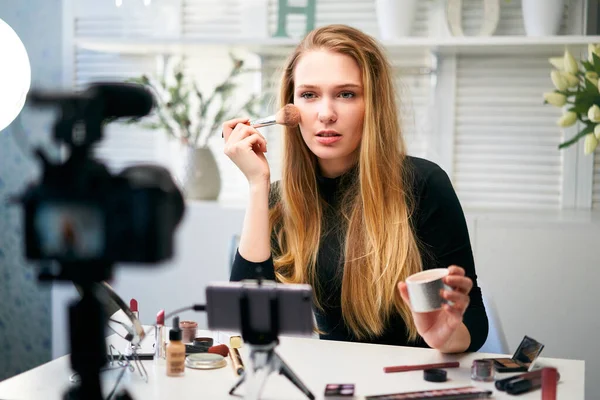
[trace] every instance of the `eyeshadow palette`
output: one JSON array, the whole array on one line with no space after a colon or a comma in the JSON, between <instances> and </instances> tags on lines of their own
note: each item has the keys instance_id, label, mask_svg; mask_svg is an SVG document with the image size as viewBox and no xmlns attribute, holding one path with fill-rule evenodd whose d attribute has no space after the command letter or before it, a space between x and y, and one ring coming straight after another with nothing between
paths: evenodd
<instances>
[{"instance_id":1,"label":"eyeshadow palette","mask_svg":"<svg viewBox=\"0 0 600 400\"><path fill-rule=\"evenodd\" d=\"M326 386L324 395L330 400L333 398L348 399L354 397L355 385L353 384L327 384Z\"/></svg>"},{"instance_id":2,"label":"eyeshadow palette","mask_svg":"<svg viewBox=\"0 0 600 400\"><path fill-rule=\"evenodd\" d=\"M391 394L371 396L367 396L365 400L386 400L425 399L448 400L479 399L488 398L492 396L492 391L486 390L471 386L466 387L452 388L431 390L411 392Z\"/></svg>"},{"instance_id":3,"label":"eyeshadow palette","mask_svg":"<svg viewBox=\"0 0 600 400\"><path fill-rule=\"evenodd\" d=\"M524 336L524 337L519 346L512 357L513 358L494 358L495 368L497 372L522 372L527 371L537 358L545 346L529 336Z\"/></svg>"}]
</instances>

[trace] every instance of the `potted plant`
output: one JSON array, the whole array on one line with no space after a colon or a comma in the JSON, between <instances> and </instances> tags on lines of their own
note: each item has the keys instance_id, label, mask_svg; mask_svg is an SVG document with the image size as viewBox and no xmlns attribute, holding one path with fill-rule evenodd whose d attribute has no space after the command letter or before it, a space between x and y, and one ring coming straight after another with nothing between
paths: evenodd
<instances>
[{"instance_id":1,"label":"potted plant","mask_svg":"<svg viewBox=\"0 0 600 400\"><path fill-rule=\"evenodd\" d=\"M554 91L544 93L544 103L564 108L563 115L557 120L557 125L561 127L569 127L579 121L582 125L582 129L570 139L560 144L559 148L565 148L584 138L584 154L592 154L597 147L600 139L600 92L598 86L600 71L600 45L589 44L588 49L588 59L577 61L567 49L562 57L550 58L550 63L555 67L551 73L551 79L555 87Z\"/></svg>"},{"instance_id":2,"label":"potted plant","mask_svg":"<svg viewBox=\"0 0 600 400\"><path fill-rule=\"evenodd\" d=\"M128 80L146 86L155 93L156 103L155 110L149 120L131 119L128 123L138 123L147 128L163 130L168 136L171 149L170 162L173 174L183 190L187 198L199 200L216 200L219 196L221 185L220 173L214 156L208 145L211 138L221 132L221 125L226 120L244 115L255 118L263 104L263 97L254 94L239 103L239 96L235 96L238 101L234 102L234 96L239 85L235 78L250 71L244 68L244 61L230 54L232 66L226 78L212 89L211 93L207 95L202 93L195 80L185 74L183 60L172 67L172 73L165 72L158 79L152 79L146 75Z\"/></svg>"}]
</instances>

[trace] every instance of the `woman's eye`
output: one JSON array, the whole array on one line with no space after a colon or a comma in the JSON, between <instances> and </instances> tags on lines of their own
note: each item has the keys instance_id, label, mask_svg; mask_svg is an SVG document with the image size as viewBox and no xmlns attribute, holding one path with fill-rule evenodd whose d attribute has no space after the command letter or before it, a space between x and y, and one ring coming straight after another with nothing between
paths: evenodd
<instances>
[{"instance_id":1,"label":"woman's eye","mask_svg":"<svg viewBox=\"0 0 600 400\"><path fill-rule=\"evenodd\" d=\"M352 92L343 92L339 95L343 98L347 98L345 99L352 98L356 95Z\"/></svg>"},{"instance_id":2,"label":"woman's eye","mask_svg":"<svg viewBox=\"0 0 600 400\"><path fill-rule=\"evenodd\" d=\"M314 97L314 93L309 92L305 92L301 94L300 97L306 99L310 99Z\"/></svg>"}]
</instances>

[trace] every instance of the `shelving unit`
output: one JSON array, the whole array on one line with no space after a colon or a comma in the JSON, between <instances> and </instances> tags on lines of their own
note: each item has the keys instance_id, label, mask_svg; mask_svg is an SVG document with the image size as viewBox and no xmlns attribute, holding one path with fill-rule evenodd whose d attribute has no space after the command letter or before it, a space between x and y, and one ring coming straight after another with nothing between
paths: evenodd
<instances>
[{"instance_id":1,"label":"shelving unit","mask_svg":"<svg viewBox=\"0 0 600 400\"><path fill-rule=\"evenodd\" d=\"M505 55L562 54L566 46L572 51L584 50L591 43L600 43L600 36L565 36L543 37L509 36L492 36L490 37L411 37L394 41L382 41L383 45L391 52L421 53L432 53L440 55L463 55L467 54L488 55ZM76 45L82 49L104 52L126 54L176 54L200 52L208 47L221 47L242 48L263 55L287 54L298 43L298 39L290 38L156 38L149 37L139 38L122 38L116 37L111 39L101 38L85 37L76 39Z\"/></svg>"}]
</instances>

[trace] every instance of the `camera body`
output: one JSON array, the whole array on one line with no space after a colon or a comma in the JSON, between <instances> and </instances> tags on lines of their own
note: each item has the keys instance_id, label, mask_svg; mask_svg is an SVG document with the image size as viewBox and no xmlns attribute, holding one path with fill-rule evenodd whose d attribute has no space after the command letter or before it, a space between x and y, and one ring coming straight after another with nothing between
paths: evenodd
<instances>
[{"instance_id":1,"label":"camera body","mask_svg":"<svg viewBox=\"0 0 600 400\"><path fill-rule=\"evenodd\" d=\"M34 260L56 260L60 262L126 262L157 263L173 256L173 230L181 216L172 206L177 200L173 194L161 187L161 181L168 182L168 175L158 167L143 166L145 170L141 171L139 166L131 167L114 176L92 160L87 160L80 170L68 164L46 167L44 181L29 189L23 197L26 253L27 258ZM79 186L72 183L81 182Z\"/></svg>"},{"instance_id":2,"label":"camera body","mask_svg":"<svg viewBox=\"0 0 600 400\"><path fill-rule=\"evenodd\" d=\"M102 127L107 121L126 116L138 118L148 114L153 106L153 95L138 84L96 83L81 93L31 93L30 98L33 104L58 106L61 114L54 126L54 139L67 145L68 157L64 163L51 163L40 148L36 153L42 164L41 181L30 185L19 198L24 210L25 250L26 257L31 260L55 260L61 265L61 279L96 282L109 278L111 265L118 262L129 263L156 264L171 258L174 252L174 232L184 214L184 199L168 171L163 166L142 164L129 167L113 175L106 166L91 156L92 146L102 138Z\"/></svg>"}]
</instances>

